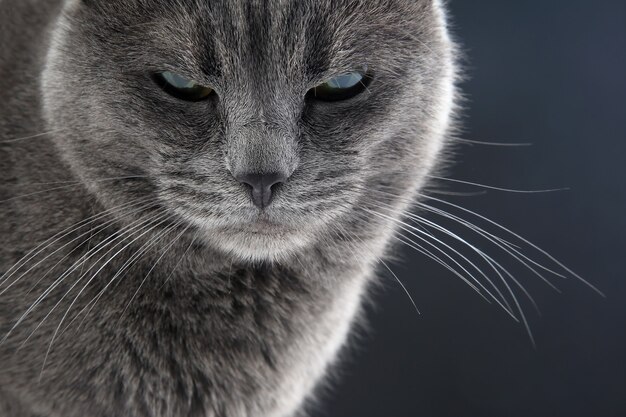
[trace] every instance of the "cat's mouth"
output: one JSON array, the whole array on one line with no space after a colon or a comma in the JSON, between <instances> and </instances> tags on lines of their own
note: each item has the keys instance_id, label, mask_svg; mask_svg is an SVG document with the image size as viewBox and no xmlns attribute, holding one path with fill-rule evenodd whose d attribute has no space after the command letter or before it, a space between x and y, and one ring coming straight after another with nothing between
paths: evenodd
<instances>
[{"instance_id":1,"label":"cat's mouth","mask_svg":"<svg viewBox=\"0 0 626 417\"><path fill-rule=\"evenodd\" d=\"M312 232L304 227L299 227L289 222L270 218L270 216L260 215L223 224L204 225L206 241L216 247L244 260L258 261L277 260L284 259L312 242Z\"/></svg>"},{"instance_id":2,"label":"cat's mouth","mask_svg":"<svg viewBox=\"0 0 626 417\"><path fill-rule=\"evenodd\" d=\"M203 216L191 215L183 210L178 210L182 217L197 227L199 239L219 250L226 252L245 261L273 261L284 260L302 249L311 245L318 239L318 233L324 227L320 216L313 218L307 218L300 216L295 213L276 210L257 211L245 210Z\"/></svg>"}]
</instances>

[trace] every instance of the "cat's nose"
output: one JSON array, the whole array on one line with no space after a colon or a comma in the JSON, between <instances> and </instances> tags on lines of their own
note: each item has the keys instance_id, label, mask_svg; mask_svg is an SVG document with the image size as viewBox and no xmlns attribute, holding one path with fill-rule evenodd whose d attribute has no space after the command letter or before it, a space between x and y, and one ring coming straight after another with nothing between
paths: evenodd
<instances>
[{"instance_id":1,"label":"cat's nose","mask_svg":"<svg viewBox=\"0 0 626 417\"><path fill-rule=\"evenodd\" d=\"M271 202L273 193L276 186L287 181L288 177L286 174L277 172L273 173L245 173L234 176L238 181L251 187L252 201L258 208L263 209L267 207Z\"/></svg>"}]
</instances>

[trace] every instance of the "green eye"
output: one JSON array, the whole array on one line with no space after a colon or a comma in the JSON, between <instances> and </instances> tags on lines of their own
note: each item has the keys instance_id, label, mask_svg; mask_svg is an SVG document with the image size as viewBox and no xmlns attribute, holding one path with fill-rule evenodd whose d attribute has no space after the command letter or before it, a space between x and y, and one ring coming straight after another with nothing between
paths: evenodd
<instances>
[{"instance_id":1,"label":"green eye","mask_svg":"<svg viewBox=\"0 0 626 417\"><path fill-rule=\"evenodd\" d=\"M312 89L308 92L307 96L314 99L322 101L333 102L347 100L360 94L366 90L371 80L371 76L358 72L352 72L337 76L318 86Z\"/></svg>"},{"instance_id":2,"label":"green eye","mask_svg":"<svg viewBox=\"0 0 626 417\"><path fill-rule=\"evenodd\" d=\"M153 77L159 87L172 96L182 100L194 102L205 100L215 91L208 87L199 84L180 75L167 71L155 74Z\"/></svg>"}]
</instances>

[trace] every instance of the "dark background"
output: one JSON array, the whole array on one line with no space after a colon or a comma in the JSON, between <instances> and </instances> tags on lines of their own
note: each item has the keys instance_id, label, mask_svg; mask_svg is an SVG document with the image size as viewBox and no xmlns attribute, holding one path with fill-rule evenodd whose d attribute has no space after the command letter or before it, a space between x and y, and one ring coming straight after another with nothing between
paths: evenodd
<instances>
[{"instance_id":1,"label":"dark background","mask_svg":"<svg viewBox=\"0 0 626 417\"><path fill-rule=\"evenodd\" d=\"M410 290L423 314L419 317L391 275L385 274L386 288L375 295L376 307L368 311L372 330L358 341L340 368L341 376L326 393L314 414L321 417L505 416L626 417L626 175L626 3L622 0L577 1L573 0L450 0L454 31L466 50L469 79L462 87L469 99L465 113L466 139L496 142L532 142L532 147L466 145L460 146L456 165L447 175L452 178L517 189L535 189L569 187L571 191L543 194L523 194L491 191L479 196L443 197L496 220L545 249L608 294L605 300L575 279L553 278L563 293L558 295L528 270L512 267L512 271L534 296L543 314L540 318L528 302L522 302L538 344L534 349L524 329L495 305L487 304L449 271L408 249L403 250L404 261L391 266ZM481 248L504 262L510 257L485 244ZM458 183L448 189L461 192L481 191ZM475 235L457 226L453 230L470 239Z\"/></svg>"}]
</instances>

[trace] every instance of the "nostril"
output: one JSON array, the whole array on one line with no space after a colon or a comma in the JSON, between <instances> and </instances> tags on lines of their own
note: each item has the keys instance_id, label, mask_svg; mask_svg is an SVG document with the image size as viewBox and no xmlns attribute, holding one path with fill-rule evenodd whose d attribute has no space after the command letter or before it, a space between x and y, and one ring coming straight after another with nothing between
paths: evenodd
<instances>
[{"instance_id":1,"label":"nostril","mask_svg":"<svg viewBox=\"0 0 626 417\"><path fill-rule=\"evenodd\" d=\"M254 189L270 189L274 186L281 183L285 182L287 178L285 175L278 173L263 174L255 173L245 173L234 177L240 182L248 185Z\"/></svg>"},{"instance_id":2,"label":"nostril","mask_svg":"<svg viewBox=\"0 0 626 417\"><path fill-rule=\"evenodd\" d=\"M280 185L284 183L284 181L278 181L276 182L270 186L270 190L272 193L276 192L276 190Z\"/></svg>"},{"instance_id":3,"label":"nostril","mask_svg":"<svg viewBox=\"0 0 626 417\"><path fill-rule=\"evenodd\" d=\"M248 185L251 188L252 200L255 205L261 209L263 209L269 205L271 201L273 192L276 192L276 186L285 182L288 178L284 173L245 173L234 176L240 183Z\"/></svg>"}]
</instances>

